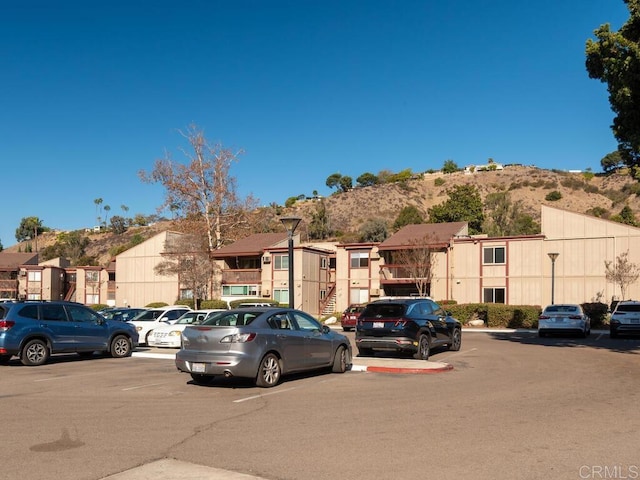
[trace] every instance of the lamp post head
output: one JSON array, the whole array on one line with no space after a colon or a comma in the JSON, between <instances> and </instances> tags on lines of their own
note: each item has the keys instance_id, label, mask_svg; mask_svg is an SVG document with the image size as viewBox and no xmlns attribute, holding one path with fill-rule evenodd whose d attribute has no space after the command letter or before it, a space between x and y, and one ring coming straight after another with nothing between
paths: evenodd
<instances>
[{"instance_id":1,"label":"lamp post head","mask_svg":"<svg viewBox=\"0 0 640 480\"><path fill-rule=\"evenodd\" d=\"M559 253L548 253L548 255L552 262L556 262L555 261L559 255Z\"/></svg>"},{"instance_id":2,"label":"lamp post head","mask_svg":"<svg viewBox=\"0 0 640 480\"><path fill-rule=\"evenodd\" d=\"M302 219L298 217L294 217L293 216L289 217L281 217L280 220L284 226L287 231L289 235L293 235L294 232L298 225Z\"/></svg>"}]
</instances>

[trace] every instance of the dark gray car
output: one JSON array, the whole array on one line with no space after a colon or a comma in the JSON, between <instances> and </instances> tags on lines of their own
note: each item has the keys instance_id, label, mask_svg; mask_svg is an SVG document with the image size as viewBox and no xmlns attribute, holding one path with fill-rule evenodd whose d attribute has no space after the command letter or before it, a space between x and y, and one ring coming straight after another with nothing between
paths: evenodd
<instances>
[{"instance_id":1,"label":"dark gray car","mask_svg":"<svg viewBox=\"0 0 640 480\"><path fill-rule=\"evenodd\" d=\"M182 333L182 346L176 355L175 364L180 371L190 373L193 380L200 384L210 383L215 376L253 378L259 387L271 387L277 385L284 374L330 367L334 373L342 373L351 368L352 352L348 338L324 325L306 313L298 310L285 308L255 307L231 310L223 314L219 314L200 325L187 326Z\"/></svg>"}]
</instances>

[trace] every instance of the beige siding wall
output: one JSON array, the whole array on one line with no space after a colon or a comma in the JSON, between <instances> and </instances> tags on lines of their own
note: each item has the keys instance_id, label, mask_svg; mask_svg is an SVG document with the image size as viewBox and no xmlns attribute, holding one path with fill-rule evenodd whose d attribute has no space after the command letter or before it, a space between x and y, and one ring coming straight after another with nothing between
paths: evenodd
<instances>
[{"instance_id":1,"label":"beige siding wall","mask_svg":"<svg viewBox=\"0 0 640 480\"><path fill-rule=\"evenodd\" d=\"M130 305L136 307L143 307L153 302L163 302L171 305L175 303L179 294L178 276L160 276L155 274L154 269L163 259L161 254L164 250L164 245L167 238L174 235L180 235L173 232L164 232L118 255L116 262L116 277L117 281L116 300L116 306L123 306Z\"/></svg>"}]
</instances>

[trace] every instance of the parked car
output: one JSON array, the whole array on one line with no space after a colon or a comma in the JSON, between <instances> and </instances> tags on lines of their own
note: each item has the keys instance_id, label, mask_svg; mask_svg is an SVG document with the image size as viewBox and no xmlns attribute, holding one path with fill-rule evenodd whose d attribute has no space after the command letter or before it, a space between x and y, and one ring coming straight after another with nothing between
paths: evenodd
<instances>
[{"instance_id":1,"label":"parked car","mask_svg":"<svg viewBox=\"0 0 640 480\"><path fill-rule=\"evenodd\" d=\"M357 318L359 317L360 313L364 310L365 306L364 304L352 304L342 313L341 320L341 324L343 331L350 331L356 327Z\"/></svg>"},{"instance_id":2,"label":"parked car","mask_svg":"<svg viewBox=\"0 0 640 480\"><path fill-rule=\"evenodd\" d=\"M0 303L0 364L8 364L13 355L18 356L24 365L35 366L45 364L52 354L76 352L83 356L90 356L96 351L105 352L116 358L129 356L138 343L138 335L135 327L128 323L106 319L91 309L78 303L59 301L23 301L12 303Z\"/></svg>"},{"instance_id":3,"label":"parked car","mask_svg":"<svg viewBox=\"0 0 640 480\"><path fill-rule=\"evenodd\" d=\"M148 346L157 347L162 347L179 348L181 345L181 334L186 326L200 324L215 313L227 311L222 309L207 309L203 310L193 310L185 313L174 323L159 326L153 329L148 338Z\"/></svg>"},{"instance_id":4,"label":"parked car","mask_svg":"<svg viewBox=\"0 0 640 480\"><path fill-rule=\"evenodd\" d=\"M589 316L585 314L581 306L577 304L553 304L545 307L538 319L538 336L543 337L549 334L578 334L585 338L590 334L590 320Z\"/></svg>"},{"instance_id":5,"label":"parked car","mask_svg":"<svg viewBox=\"0 0 640 480\"><path fill-rule=\"evenodd\" d=\"M200 325L187 326L182 333L182 347L176 354L175 362L178 370L189 373L196 384L208 384L215 376L253 378L258 387L272 387L278 384L282 375L294 372L325 368L329 368L336 373L342 373L351 368L352 350L348 338L330 329L305 312L289 308L255 307L232 310L215 315Z\"/></svg>"},{"instance_id":6,"label":"parked car","mask_svg":"<svg viewBox=\"0 0 640 480\"><path fill-rule=\"evenodd\" d=\"M612 313L610 319L610 338L616 338L622 335L636 335L640 334L640 301L629 301L619 301Z\"/></svg>"},{"instance_id":7,"label":"parked car","mask_svg":"<svg viewBox=\"0 0 640 480\"><path fill-rule=\"evenodd\" d=\"M192 310L186 306L175 306L169 306L147 309L129 321L138 331L140 344L148 345L149 336L155 328L164 325L173 323L186 312Z\"/></svg>"},{"instance_id":8,"label":"parked car","mask_svg":"<svg viewBox=\"0 0 640 480\"><path fill-rule=\"evenodd\" d=\"M462 327L461 323L430 298L414 297L408 298L382 299L369 303L359 316L356 329L355 340L359 355L368 356L378 351L411 353L418 359L427 360L433 348L443 346L455 351L460 350L462 338Z\"/></svg>"},{"instance_id":9,"label":"parked car","mask_svg":"<svg viewBox=\"0 0 640 480\"><path fill-rule=\"evenodd\" d=\"M148 310L144 308L118 307L120 308L111 308L99 311L99 313L104 317L111 320L123 321L127 321L131 320L142 312Z\"/></svg>"}]
</instances>

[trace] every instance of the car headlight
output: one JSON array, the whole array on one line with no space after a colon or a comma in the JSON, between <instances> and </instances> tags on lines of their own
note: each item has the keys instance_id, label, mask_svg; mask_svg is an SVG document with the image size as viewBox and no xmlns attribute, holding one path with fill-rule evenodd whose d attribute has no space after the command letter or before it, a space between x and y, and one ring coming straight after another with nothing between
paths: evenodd
<instances>
[{"instance_id":1,"label":"car headlight","mask_svg":"<svg viewBox=\"0 0 640 480\"><path fill-rule=\"evenodd\" d=\"M173 331L169 332L168 336L179 336L181 335L181 331Z\"/></svg>"}]
</instances>

